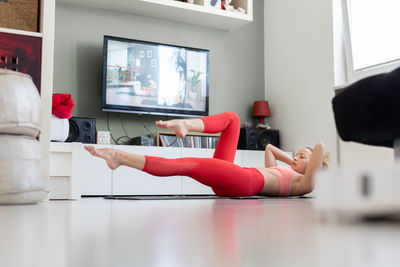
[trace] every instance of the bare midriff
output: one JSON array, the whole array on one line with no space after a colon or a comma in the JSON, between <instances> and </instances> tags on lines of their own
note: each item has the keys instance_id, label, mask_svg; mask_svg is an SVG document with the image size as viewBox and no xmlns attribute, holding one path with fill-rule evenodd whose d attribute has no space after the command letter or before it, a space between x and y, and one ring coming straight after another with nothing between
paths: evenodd
<instances>
[{"instance_id":1,"label":"bare midriff","mask_svg":"<svg viewBox=\"0 0 400 267\"><path fill-rule=\"evenodd\" d=\"M266 168L256 168L264 177L264 184L263 188L260 192L259 195L270 196L278 196L280 187L279 182L278 175L275 170L273 170Z\"/></svg>"}]
</instances>

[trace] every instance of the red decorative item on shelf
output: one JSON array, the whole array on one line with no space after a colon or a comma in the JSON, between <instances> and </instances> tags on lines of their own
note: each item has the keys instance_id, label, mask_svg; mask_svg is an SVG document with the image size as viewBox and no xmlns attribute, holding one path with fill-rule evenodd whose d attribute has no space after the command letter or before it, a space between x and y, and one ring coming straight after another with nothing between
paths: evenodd
<instances>
[{"instance_id":1,"label":"red decorative item on shelf","mask_svg":"<svg viewBox=\"0 0 400 267\"><path fill-rule=\"evenodd\" d=\"M72 117L72 112L74 105L73 99L72 98L70 94L66 94L56 93L52 95L52 114L53 114L59 118L64 119L64 118L68 118L68 119Z\"/></svg>"},{"instance_id":2,"label":"red decorative item on shelf","mask_svg":"<svg viewBox=\"0 0 400 267\"><path fill-rule=\"evenodd\" d=\"M260 117L260 123L262 126L264 119L264 117L269 117L271 116L270 109L268 101L264 100L262 101L255 101L253 107L252 116L255 117Z\"/></svg>"},{"instance_id":3,"label":"red decorative item on shelf","mask_svg":"<svg viewBox=\"0 0 400 267\"><path fill-rule=\"evenodd\" d=\"M24 35L15 34L7 33L0 33L0 68L3 68L16 71L30 75L39 92L40 92L41 70L41 47L42 41L41 37L28 36Z\"/></svg>"}]
</instances>

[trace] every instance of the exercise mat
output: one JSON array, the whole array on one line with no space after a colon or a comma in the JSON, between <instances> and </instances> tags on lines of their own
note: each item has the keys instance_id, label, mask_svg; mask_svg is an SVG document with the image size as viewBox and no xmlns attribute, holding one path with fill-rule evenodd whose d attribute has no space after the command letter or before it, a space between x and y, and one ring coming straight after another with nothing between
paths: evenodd
<instances>
[{"instance_id":1,"label":"exercise mat","mask_svg":"<svg viewBox=\"0 0 400 267\"><path fill-rule=\"evenodd\" d=\"M245 197L219 197L215 195L144 195L137 195L135 196L107 196L103 197L106 199L123 200L180 200L213 199L241 199L245 200L264 199L276 199L280 197L253 196ZM287 198L300 198L298 197L284 197ZM305 197L299 197L302 198L307 198Z\"/></svg>"}]
</instances>

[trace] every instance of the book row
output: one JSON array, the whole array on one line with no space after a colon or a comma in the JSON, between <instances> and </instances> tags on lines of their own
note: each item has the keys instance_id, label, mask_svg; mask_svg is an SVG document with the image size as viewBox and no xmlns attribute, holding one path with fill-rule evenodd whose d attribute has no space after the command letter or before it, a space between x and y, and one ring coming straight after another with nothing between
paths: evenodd
<instances>
[{"instance_id":1,"label":"book row","mask_svg":"<svg viewBox=\"0 0 400 267\"><path fill-rule=\"evenodd\" d=\"M179 138L176 136L165 135L161 135L159 136L160 140L160 145L164 147L177 147L198 148L208 148L213 149L215 148L219 138L218 136L187 136L183 138Z\"/></svg>"}]
</instances>

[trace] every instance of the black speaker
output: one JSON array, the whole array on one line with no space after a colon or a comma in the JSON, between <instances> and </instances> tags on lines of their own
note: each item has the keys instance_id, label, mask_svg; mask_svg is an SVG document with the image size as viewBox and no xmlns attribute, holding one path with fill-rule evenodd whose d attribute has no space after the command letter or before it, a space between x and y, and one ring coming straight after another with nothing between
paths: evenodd
<instances>
[{"instance_id":1,"label":"black speaker","mask_svg":"<svg viewBox=\"0 0 400 267\"><path fill-rule=\"evenodd\" d=\"M269 143L279 148L280 147L279 138L279 130L274 130L259 128L241 128L239 140L238 145L238 149L255 150L264 150Z\"/></svg>"},{"instance_id":2,"label":"black speaker","mask_svg":"<svg viewBox=\"0 0 400 267\"><path fill-rule=\"evenodd\" d=\"M69 119L69 134L67 139L66 142L74 142L91 143L95 143L95 119L93 118L92 118L73 117Z\"/></svg>"}]
</instances>

